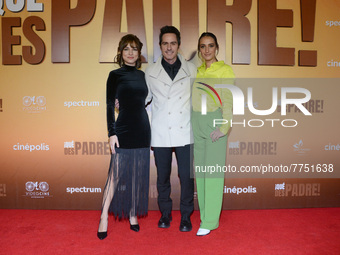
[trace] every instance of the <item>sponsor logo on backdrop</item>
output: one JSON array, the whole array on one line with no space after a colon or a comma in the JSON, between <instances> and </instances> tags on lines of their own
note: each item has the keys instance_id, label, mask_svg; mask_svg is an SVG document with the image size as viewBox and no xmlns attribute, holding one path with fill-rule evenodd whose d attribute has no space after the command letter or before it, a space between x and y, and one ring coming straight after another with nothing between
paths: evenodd
<instances>
[{"instance_id":1,"label":"sponsor logo on backdrop","mask_svg":"<svg viewBox=\"0 0 340 255\"><path fill-rule=\"evenodd\" d=\"M320 183L288 183L282 182L284 183L275 184L275 197L307 197L320 196Z\"/></svg>"},{"instance_id":2,"label":"sponsor logo on backdrop","mask_svg":"<svg viewBox=\"0 0 340 255\"><path fill-rule=\"evenodd\" d=\"M340 26L340 21L335 21L337 20L334 21L328 20L325 22L326 26L333 27L333 26L337 27Z\"/></svg>"},{"instance_id":3,"label":"sponsor logo on backdrop","mask_svg":"<svg viewBox=\"0 0 340 255\"><path fill-rule=\"evenodd\" d=\"M17 144L13 146L13 150L18 151L27 151L31 152L40 151L49 151L50 149L48 144L42 143L37 145L29 144L28 143L24 144L17 143Z\"/></svg>"},{"instance_id":4,"label":"sponsor logo on backdrop","mask_svg":"<svg viewBox=\"0 0 340 255\"><path fill-rule=\"evenodd\" d=\"M325 145L324 150L329 151L340 151L340 146L339 142L338 144L334 144L328 143L330 144Z\"/></svg>"},{"instance_id":5,"label":"sponsor logo on backdrop","mask_svg":"<svg viewBox=\"0 0 340 255\"><path fill-rule=\"evenodd\" d=\"M64 142L64 155L110 155L110 147L108 142L84 142L74 141L70 141L68 142Z\"/></svg>"},{"instance_id":6,"label":"sponsor logo on backdrop","mask_svg":"<svg viewBox=\"0 0 340 255\"><path fill-rule=\"evenodd\" d=\"M251 186L245 187L239 187L233 186L235 187L230 187L224 186L224 193L229 194L237 194L237 195L241 194L245 194L250 193L248 194L257 193L257 191L256 187Z\"/></svg>"},{"instance_id":7,"label":"sponsor logo on backdrop","mask_svg":"<svg viewBox=\"0 0 340 255\"><path fill-rule=\"evenodd\" d=\"M310 113L316 113L321 114L319 113L324 113L324 100L320 99L311 99L307 102L302 104L306 110L307 109ZM294 104L288 104L290 105L286 105L286 112L289 113L301 113L301 110ZM277 112L281 112L281 103L280 101L277 110Z\"/></svg>"},{"instance_id":8,"label":"sponsor logo on backdrop","mask_svg":"<svg viewBox=\"0 0 340 255\"><path fill-rule=\"evenodd\" d=\"M4 100L0 99L0 112L3 112L3 101Z\"/></svg>"},{"instance_id":9,"label":"sponsor logo on backdrop","mask_svg":"<svg viewBox=\"0 0 340 255\"><path fill-rule=\"evenodd\" d=\"M297 152L297 154L303 156L301 155L305 155L312 149L306 148L304 146L304 144L302 140L300 140L300 141L294 144L293 147L295 152Z\"/></svg>"},{"instance_id":10,"label":"sponsor logo on backdrop","mask_svg":"<svg viewBox=\"0 0 340 255\"><path fill-rule=\"evenodd\" d=\"M87 101L81 100L79 101L66 101L64 102L64 106L69 108L72 107L98 107L100 106L100 102L98 101Z\"/></svg>"},{"instance_id":11,"label":"sponsor logo on backdrop","mask_svg":"<svg viewBox=\"0 0 340 255\"><path fill-rule=\"evenodd\" d=\"M41 182L35 182L29 181L25 183L26 192L25 196L27 197L36 198L40 198L51 197L49 190L49 185L48 183L43 181Z\"/></svg>"},{"instance_id":12,"label":"sponsor logo on backdrop","mask_svg":"<svg viewBox=\"0 0 340 255\"><path fill-rule=\"evenodd\" d=\"M334 61L333 59L327 62L327 67L340 67L340 61Z\"/></svg>"},{"instance_id":13,"label":"sponsor logo on backdrop","mask_svg":"<svg viewBox=\"0 0 340 255\"><path fill-rule=\"evenodd\" d=\"M6 184L0 184L0 197L6 197L7 195L6 188Z\"/></svg>"},{"instance_id":14,"label":"sponsor logo on backdrop","mask_svg":"<svg viewBox=\"0 0 340 255\"><path fill-rule=\"evenodd\" d=\"M235 142L229 142L228 146L229 148L229 155L276 155L277 153L277 142L243 142L237 141Z\"/></svg>"},{"instance_id":15,"label":"sponsor logo on backdrop","mask_svg":"<svg viewBox=\"0 0 340 255\"><path fill-rule=\"evenodd\" d=\"M43 96L27 96L23 97L23 105L24 105L23 109L25 112L32 113L40 113L44 111L46 111L46 98Z\"/></svg>"},{"instance_id":16,"label":"sponsor logo on backdrop","mask_svg":"<svg viewBox=\"0 0 340 255\"><path fill-rule=\"evenodd\" d=\"M66 190L66 192L71 194L76 193L101 193L101 188L96 188L80 187L67 187Z\"/></svg>"}]
</instances>

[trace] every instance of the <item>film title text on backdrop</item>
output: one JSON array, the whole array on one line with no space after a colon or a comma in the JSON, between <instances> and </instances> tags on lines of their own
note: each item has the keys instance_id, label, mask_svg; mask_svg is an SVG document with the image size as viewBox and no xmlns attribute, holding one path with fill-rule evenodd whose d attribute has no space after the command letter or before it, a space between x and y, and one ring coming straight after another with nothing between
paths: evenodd
<instances>
[{"instance_id":1,"label":"film title text on backdrop","mask_svg":"<svg viewBox=\"0 0 340 255\"><path fill-rule=\"evenodd\" d=\"M28 64L39 64L43 62L46 54L46 46L40 34L51 32L51 56L52 63L70 63L70 40L72 35L71 28L83 26L91 22L96 14L96 0L78 1L75 8L70 8L70 0L51 0L51 28L46 28L45 20L38 16L29 16L22 21L20 17L6 17L5 7L11 12L15 14L25 10L37 13L44 12L44 3L38 3L34 0L6 1L1 0L0 5L0 14L2 18L2 65L22 65L22 57ZM277 40L276 35L278 27L292 28L294 24L293 19L293 11L289 9L277 9L277 0L258 0L257 24L251 24L247 16L252 8L252 4L255 0L234 1L233 5L226 5L225 0L210 0L207 6L207 31L214 30L220 41L220 54L225 56L226 38L225 23L232 23L232 64L250 64L251 54L251 30L258 27L258 54L257 65L295 66L295 48L289 47L277 47ZM113 48L117 48L120 38L127 33L120 32L123 4L123 0L106 0L104 11L103 20L99 62L104 63L113 62L114 54ZM191 59L196 51L196 40L199 36L199 17L198 13L199 4L197 0L180 0L180 27L182 34L182 42L181 47L187 59ZM125 0L128 33L136 34L145 44L142 50L143 62L148 62L146 32L144 16L143 0ZM155 61L161 53L158 44L159 28L167 24L172 24L171 15L171 0L158 0L153 2L153 56ZM316 4L316 0L300 0L302 42L314 42ZM317 50L300 50L298 52L298 66L317 66ZM22 29L23 34L32 46L22 45L21 55L14 55L12 47L21 46L21 36L16 34L17 29Z\"/></svg>"}]
</instances>

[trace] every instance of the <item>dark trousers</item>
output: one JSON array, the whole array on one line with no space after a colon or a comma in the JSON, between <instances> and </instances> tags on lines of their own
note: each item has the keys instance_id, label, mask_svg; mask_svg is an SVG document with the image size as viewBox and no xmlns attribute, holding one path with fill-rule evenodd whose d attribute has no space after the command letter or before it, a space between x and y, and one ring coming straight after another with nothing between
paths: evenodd
<instances>
[{"instance_id":1,"label":"dark trousers","mask_svg":"<svg viewBox=\"0 0 340 255\"><path fill-rule=\"evenodd\" d=\"M194 209L194 202L193 198L194 192L194 181L192 173L192 145L187 145L179 147L154 147L154 152L155 162L157 169L157 179L158 201L159 208L163 216L164 215L170 215L172 208L172 199L170 198L171 190L170 178L171 172L172 152L174 150L177 161L178 170L178 174L180 179L181 190L180 203L180 208L181 214L183 218L189 218Z\"/></svg>"}]
</instances>

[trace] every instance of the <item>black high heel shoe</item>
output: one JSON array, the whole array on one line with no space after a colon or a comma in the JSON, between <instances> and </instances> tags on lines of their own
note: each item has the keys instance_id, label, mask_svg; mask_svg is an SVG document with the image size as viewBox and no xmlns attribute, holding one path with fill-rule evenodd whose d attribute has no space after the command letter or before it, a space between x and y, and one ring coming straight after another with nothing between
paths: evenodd
<instances>
[{"instance_id":1,"label":"black high heel shoe","mask_svg":"<svg viewBox=\"0 0 340 255\"><path fill-rule=\"evenodd\" d=\"M99 232L98 230L97 235L97 237L101 240L105 239L107 236L107 231L103 232ZM101 218L99 224L100 226L101 223ZM107 220L108 222L108 219Z\"/></svg>"},{"instance_id":2,"label":"black high heel shoe","mask_svg":"<svg viewBox=\"0 0 340 255\"><path fill-rule=\"evenodd\" d=\"M132 225L130 221L130 229L136 232L139 232L140 228L139 224L136 224Z\"/></svg>"},{"instance_id":3,"label":"black high heel shoe","mask_svg":"<svg viewBox=\"0 0 340 255\"><path fill-rule=\"evenodd\" d=\"M101 240L105 239L107 236L107 231L105 232L97 232L97 237Z\"/></svg>"},{"instance_id":4,"label":"black high heel shoe","mask_svg":"<svg viewBox=\"0 0 340 255\"><path fill-rule=\"evenodd\" d=\"M136 224L131 224L131 220L129 216L130 229L133 231L138 232L139 232L140 228L139 224L138 223Z\"/></svg>"}]
</instances>

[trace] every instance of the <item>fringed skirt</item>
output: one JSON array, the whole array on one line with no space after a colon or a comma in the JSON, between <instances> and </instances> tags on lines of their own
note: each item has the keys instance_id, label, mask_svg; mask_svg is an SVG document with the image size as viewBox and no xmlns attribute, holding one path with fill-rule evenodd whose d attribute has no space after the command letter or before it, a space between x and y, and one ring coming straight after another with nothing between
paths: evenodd
<instances>
[{"instance_id":1,"label":"fringed skirt","mask_svg":"<svg viewBox=\"0 0 340 255\"><path fill-rule=\"evenodd\" d=\"M128 149L116 148L116 153L111 155L111 161L106 184L104 189L103 200L103 206L107 197L113 197L110 204L109 211L114 214L115 218L126 219L132 216L146 216L148 211L149 181L150 155L150 148L144 148Z\"/></svg>"}]
</instances>

